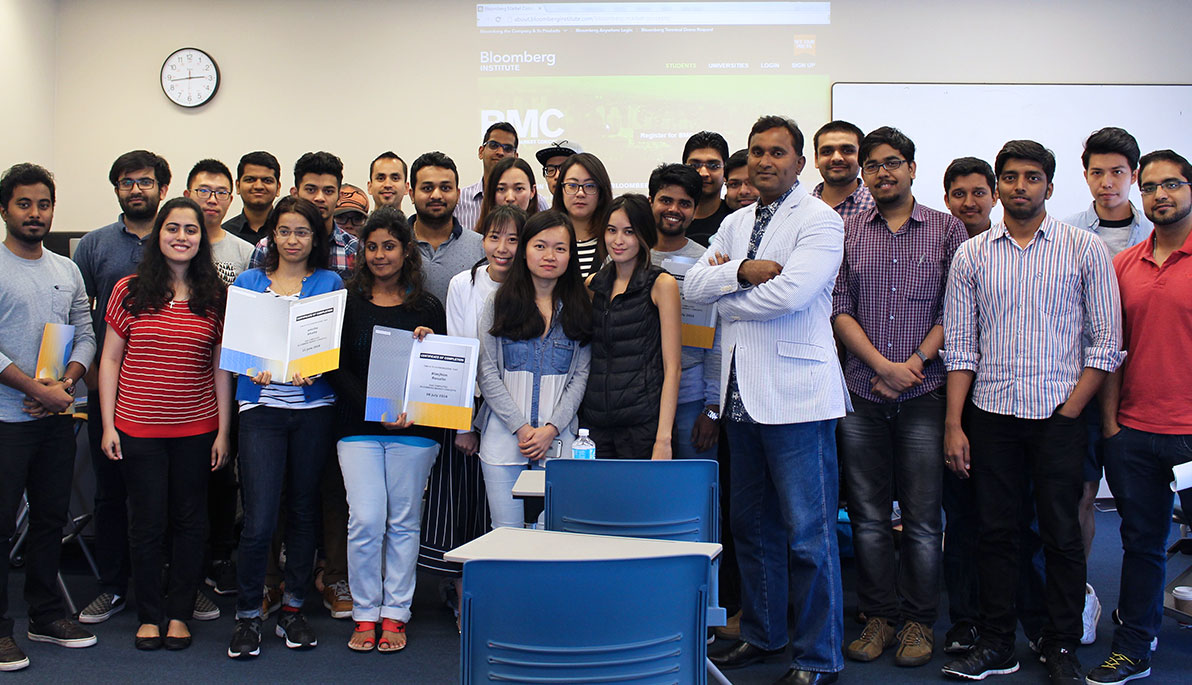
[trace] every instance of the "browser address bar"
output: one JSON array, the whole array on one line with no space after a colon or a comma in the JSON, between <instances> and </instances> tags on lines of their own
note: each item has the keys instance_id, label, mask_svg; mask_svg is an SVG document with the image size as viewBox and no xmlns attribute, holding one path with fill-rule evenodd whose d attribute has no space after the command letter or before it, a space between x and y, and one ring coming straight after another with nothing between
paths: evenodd
<instances>
[{"instance_id":1,"label":"browser address bar","mask_svg":"<svg viewBox=\"0 0 1192 685\"><path fill-rule=\"evenodd\" d=\"M826 25L830 23L830 1L808 2L622 2L612 3L586 2L477 4L477 28L524 27L650 26L667 26Z\"/></svg>"}]
</instances>

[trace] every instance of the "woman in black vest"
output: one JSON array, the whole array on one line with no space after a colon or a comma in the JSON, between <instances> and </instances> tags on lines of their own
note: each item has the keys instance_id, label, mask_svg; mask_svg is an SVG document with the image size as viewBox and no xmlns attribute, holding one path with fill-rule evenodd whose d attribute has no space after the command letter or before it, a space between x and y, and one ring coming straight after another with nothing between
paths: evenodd
<instances>
[{"instance_id":1,"label":"woman in black vest","mask_svg":"<svg viewBox=\"0 0 1192 685\"><path fill-rule=\"evenodd\" d=\"M681 312L678 283L669 273L651 265L649 251L656 243L656 227L648 200L640 194L625 194L612 201L604 239L609 262L587 280L593 296L594 327L591 371L581 411L581 424L589 429L596 446L596 458L634 458L671 459L671 442L681 369Z\"/></svg>"}]
</instances>

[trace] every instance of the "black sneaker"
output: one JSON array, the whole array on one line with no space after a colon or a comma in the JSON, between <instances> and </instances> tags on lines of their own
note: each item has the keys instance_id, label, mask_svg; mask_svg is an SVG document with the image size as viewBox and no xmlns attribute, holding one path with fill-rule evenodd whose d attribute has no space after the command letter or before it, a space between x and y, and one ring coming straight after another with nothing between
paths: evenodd
<instances>
[{"instance_id":1,"label":"black sneaker","mask_svg":"<svg viewBox=\"0 0 1192 685\"><path fill-rule=\"evenodd\" d=\"M103 622L124 609L126 605L125 598L110 592L104 592L98 596L79 613L79 622L85 624L97 624Z\"/></svg>"},{"instance_id":2,"label":"black sneaker","mask_svg":"<svg viewBox=\"0 0 1192 685\"><path fill-rule=\"evenodd\" d=\"M213 563L205 581L207 585L211 587L216 594L223 596L236 594L238 590L236 565L232 560L213 561Z\"/></svg>"},{"instance_id":3,"label":"black sneaker","mask_svg":"<svg viewBox=\"0 0 1192 685\"><path fill-rule=\"evenodd\" d=\"M0 672L7 671L15 671L23 669L29 666L29 659L17 645L12 637L0 637Z\"/></svg>"},{"instance_id":4,"label":"black sneaker","mask_svg":"<svg viewBox=\"0 0 1192 685\"><path fill-rule=\"evenodd\" d=\"M944 652L950 654L966 654L976 645L979 635L978 629L974 623L966 619L962 619L955 624L947 631L944 641Z\"/></svg>"},{"instance_id":5,"label":"black sneaker","mask_svg":"<svg viewBox=\"0 0 1192 685\"><path fill-rule=\"evenodd\" d=\"M284 607L280 613L275 631L276 635L285 639L287 647L293 649L310 649L317 646L317 639L314 632L301 612L288 610Z\"/></svg>"},{"instance_id":6,"label":"black sneaker","mask_svg":"<svg viewBox=\"0 0 1192 685\"><path fill-rule=\"evenodd\" d=\"M230 658L249 658L258 656L260 652L261 636L261 618L237 618L232 638L227 653Z\"/></svg>"},{"instance_id":7,"label":"black sneaker","mask_svg":"<svg viewBox=\"0 0 1192 685\"><path fill-rule=\"evenodd\" d=\"M74 621L66 618L62 618L45 625L39 625L30 621L27 634L28 640L48 643L69 648L85 648L96 644L97 640L96 636Z\"/></svg>"},{"instance_id":8,"label":"black sneaker","mask_svg":"<svg viewBox=\"0 0 1192 685\"><path fill-rule=\"evenodd\" d=\"M948 662L941 670L944 675L957 678L972 680L982 680L991 675L998 675L1014 673L1019 669L1019 664L1014 655L1013 646L1002 650L997 650L986 645L977 644L965 657Z\"/></svg>"},{"instance_id":9,"label":"black sneaker","mask_svg":"<svg viewBox=\"0 0 1192 685\"><path fill-rule=\"evenodd\" d=\"M1112 652L1110 656L1099 666L1091 670L1085 680L1090 685L1106 685L1126 682L1147 677L1151 673L1149 657L1142 659L1134 659L1118 652Z\"/></svg>"},{"instance_id":10,"label":"black sneaker","mask_svg":"<svg viewBox=\"0 0 1192 685\"><path fill-rule=\"evenodd\" d=\"M1044 662L1048 671L1050 682L1054 685L1059 685L1067 683L1079 683L1082 679L1083 670L1073 650L1069 648L1047 644L1044 648Z\"/></svg>"}]
</instances>

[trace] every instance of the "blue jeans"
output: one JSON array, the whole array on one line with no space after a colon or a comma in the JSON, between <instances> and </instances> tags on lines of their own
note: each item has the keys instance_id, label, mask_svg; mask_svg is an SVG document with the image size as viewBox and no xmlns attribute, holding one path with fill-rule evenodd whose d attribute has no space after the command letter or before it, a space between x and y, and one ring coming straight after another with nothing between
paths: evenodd
<instances>
[{"instance_id":1,"label":"blue jeans","mask_svg":"<svg viewBox=\"0 0 1192 685\"><path fill-rule=\"evenodd\" d=\"M353 606L352 616L355 621L377 621L384 617L408 623L411 616L410 607L415 587L416 566L419 548L423 496L430 470L439 452L439 444L427 438L411 437L399 441L360 436L355 439L338 441L337 447L349 508L347 535L347 559Z\"/></svg>"},{"instance_id":2,"label":"blue jeans","mask_svg":"<svg viewBox=\"0 0 1192 685\"><path fill-rule=\"evenodd\" d=\"M531 461L527 464L503 465L493 465L482 461L481 465L490 513L492 528L506 527L525 528L525 511L523 501L512 496L512 489L519 475L525 470L545 468L545 459ZM540 515L539 524L545 519Z\"/></svg>"},{"instance_id":3,"label":"blue jeans","mask_svg":"<svg viewBox=\"0 0 1192 685\"><path fill-rule=\"evenodd\" d=\"M942 534L941 502L943 458L944 399L942 389L901 402L876 403L853 394L853 410L840 422L840 458L849 496L849 515L853 530L858 572L857 590L860 610L870 617L879 617L894 622L907 619L932 627L938 614ZM900 556L895 551L891 514L895 488L901 508L903 532Z\"/></svg>"},{"instance_id":4,"label":"blue jeans","mask_svg":"<svg viewBox=\"0 0 1192 685\"><path fill-rule=\"evenodd\" d=\"M286 492L286 552L284 605L300 608L312 577L320 511L320 484L327 456L331 451L335 410L332 406L296 410L261 406L240 413L239 460L243 498L244 521L239 548L237 618L259 618L263 596L267 559L277 522L283 486Z\"/></svg>"},{"instance_id":5,"label":"blue jeans","mask_svg":"<svg viewBox=\"0 0 1192 685\"><path fill-rule=\"evenodd\" d=\"M731 447L731 523L742 580L741 638L750 644L770 651L791 643L795 669L833 673L843 668L842 649L843 613L841 577L835 527L838 496L838 483L834 419L796 424L770 425L731 421L726 426ZM787 615L789 599L794 599L793 636L788 636Z\"/></svg>"},{"instance_id":6,"label":"blue jeans","mask_svg":"<svg viewBox=\"0 0 1192 685\"><path fill-rule=\"evenodd\" d=\"M697 451L692 442L691 436L696 420L703 413L706 403L701 400L677 404L672 439L672 456L676 459L717 459L717 446L715 445L704 451Z\"/></svg>"},{"instance_id":7,"label":"blue jeans","mask_svg":"<svg viewBox=\"0 0 1192 685\"><path fill-rule=\"evenodd\" d=\"M1105 471L1121 520L1120 532L1123 550L1118 608L1122 624L1115 630L1112 649L1136 659L1149 656L1149 643L1159 632L1163 614L1163 597L1166 563L1166 544L1171 525L1173 495L1169 486L1174 466L1192 459L1192 436L1157 434L1124 427L1104 443Z\"/></svg>"}]
</instances>

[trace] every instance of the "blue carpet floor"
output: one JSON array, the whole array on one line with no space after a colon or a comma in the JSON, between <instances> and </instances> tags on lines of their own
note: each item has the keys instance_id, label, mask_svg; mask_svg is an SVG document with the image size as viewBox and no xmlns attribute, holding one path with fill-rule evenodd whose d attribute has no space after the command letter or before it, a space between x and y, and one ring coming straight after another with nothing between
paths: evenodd
<instances>
[{"instance_id":1,"label":"blue carpet floor","mask_svg":"<svg viewBox=\"0 0 1192 685\"><path fill-rule=\"evenodd\" d=\"M354 654L345 646L353 624L348 620L332 620L316 599L308 612L320 642L319 647L306 653L287 650L280 639L272 636L273 621L268 622L261 657L247 662L230 661L225 654L231 631L234 597L215 597L225 616L215 621L190 623L195 645L183 652L137 652L132 645L137 622L132 606L95 629L100 644L85 650L68 650L25 640L25 606L20 594L24 575L17 569L10 576L9 594L18 642L33 661L31 667L20 672L0 674L4 683L112 683L159 682L360 683L371 682L450 683L458 681L459 646L453 615L439 602L437 576L421 574L413 606L414 619L409 624L409 647L398 654ZM1096 644L1080 649L1078 656L1087 669L1105 658L1113 632L1109 614L1117 603L1120 554L1117 514L1097 513L1098 532L1088 574L1104 605ZM1153 663L1153 674L1145 683L1192 683L1192 629L1183 629L1172 619L1165 619ZM918 669L895 668L891 651L871 664L847 663L840 683L897 683L946 682L938 672L946 658L939 650L931 663ZM725 673L737 685L770 685L788 666L780 660ZM1047 683L1045 669L1032 658L1024 638L1019 639L1019 657L1023 666L1017 674L992 678L992 683ZM844 564L846 617L845 642L855 639L862 627L851 620L856 611L852 568ZM71 573L66 578L77 601L84 605L95 593L95 582L85 573ZM1176 574L1192 563L1192 557L1177 557L1169 563L1169 574ZM67 547L67 568L80 568L73 547ZM935 628L938 640L946 629L946 607L940 607L943 618ZM713 654L724 646L714 644L709 649Z\"/></svg>"}]
</instances>

